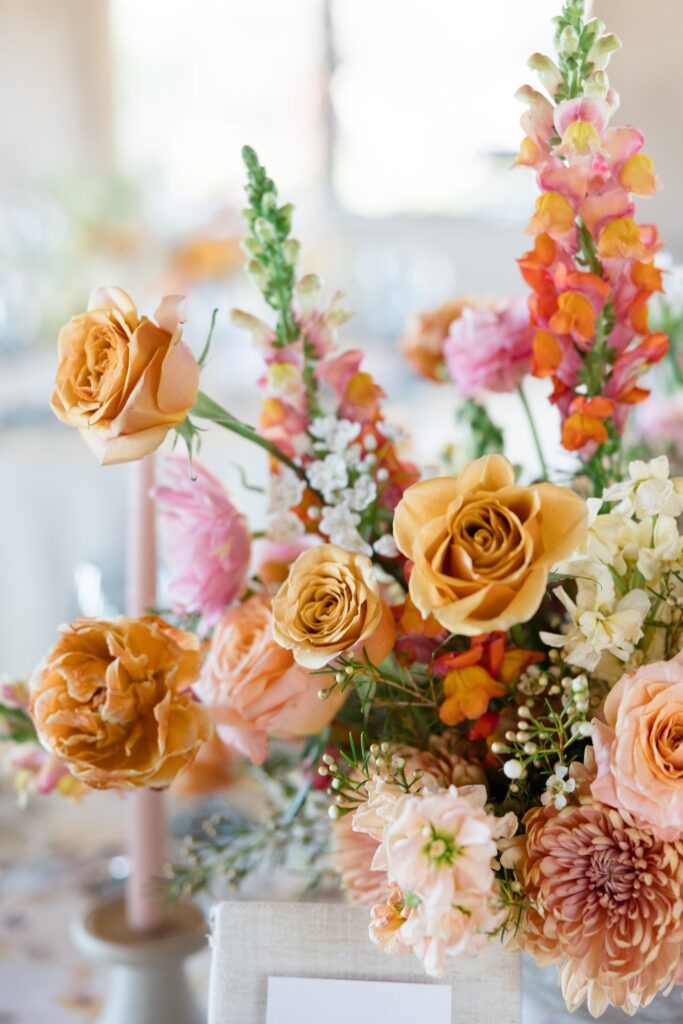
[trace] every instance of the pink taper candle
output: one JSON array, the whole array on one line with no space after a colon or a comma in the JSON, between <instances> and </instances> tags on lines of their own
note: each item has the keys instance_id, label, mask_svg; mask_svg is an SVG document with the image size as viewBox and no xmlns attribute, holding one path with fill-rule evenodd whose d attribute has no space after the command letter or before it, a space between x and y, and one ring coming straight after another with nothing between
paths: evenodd
<instances>
[{"instance_id":1,"label":"pink taper candle","mask_svg":"<svg viewBox=\"0 0 683 1024\"><path fill-rule=\"evenodd\" d=\"M164 796L162 792L146 789L140 789L126 795L127 813L128 850L130 866L126 895L127 922L133 931L142 932L153 931L163 922L164 911L158 890L158 880L162 877L165 857L166 831ZM150 496L154 485L154 456L149 456L143 460L132 463L130 469L129 519L127 524L126 595L127 614L131 617L139 617L156 604L156 540L154 499Z\"/></svg>"}]
</instances>

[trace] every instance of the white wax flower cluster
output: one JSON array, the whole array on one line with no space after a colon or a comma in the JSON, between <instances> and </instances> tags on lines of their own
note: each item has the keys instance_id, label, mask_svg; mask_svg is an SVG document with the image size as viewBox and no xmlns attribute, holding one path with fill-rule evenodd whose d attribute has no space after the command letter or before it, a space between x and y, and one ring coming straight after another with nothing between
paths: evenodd
<instances>
[{"instance_id":1,"label":"white wax flower cluster","mask_svg":"<svg viewBox=\"0 0 683 1024\"><path fill-rule=\"evenodd\" d=\"M628 663L643 636L645 620L656 604L658 621L666 620L667 611L682 589L679 580L683 567L683 543L676 520L683 510L683 478L670 479L668 459L662 455L648 462L634 461L629 465L629 478L608 488L600 499L589 499L589 527L583 547L569 562L559 567L560 571L576 580L576 594L573 599L562 586L554 592L569 613L569 621L563 634L541 633L541 639L550 646L562 648L566 663L594 672L606 653Z\"/></svg>"},{"instance_id":2,"label":"white wax flower cluster","mask_svg":"<svg viewBox=\"0 0 683 1024\"><path fill-rule=\"evenodd\" d=\"M306 484L321 495L325 503L322 509L314 507L309 510L309 517L319 519L318 530L332 542L349 551L370 556L373 550L360 533L362 514L377 500L377 483L387 479L387 471L378 465L376 436L371 432L359 442L361 424L329 413L314 418L309 428L310 450L317 456L305 468L306 481L301 479L291 470L284 469L271 478L268 510L270 517L267 533L269 539L277 543L291 543L304 534L305 526L301 518L291 510L301 502ZM387 534L377 540L374 546L377 553L385 557L396 557L398 552L392 536ZM383 422L377 426L389 441L398 436L394 429Z\"/></svg>"}]
</instances>

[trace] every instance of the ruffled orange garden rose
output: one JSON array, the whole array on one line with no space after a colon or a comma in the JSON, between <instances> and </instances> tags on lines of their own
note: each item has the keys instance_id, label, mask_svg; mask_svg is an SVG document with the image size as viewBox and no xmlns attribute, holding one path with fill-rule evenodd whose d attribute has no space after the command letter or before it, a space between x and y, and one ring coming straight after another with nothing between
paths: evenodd
<instances>
[{"instance_id":1,"label":"ruffled orange garden rose","mask_svg":"<svg viewBox=\"0 0 683 1024\"><path fill-rule=\"evenodd\" d=\"M193 634L174 628L154 615L137 619L120 618L110 621L83 618L64 628L60 639L34 673L30 683L32 716L43 747L63 761L76 778L94 789L151 787L161 789L170 785L182 769L192 762L202 743L211 737L212 729L207 709L193 699L190 688L200 669L200 642Z\"/></svg>"},{"instance_id":2,"label":"ruffled orange garden rose","mask_svg":"<svg viewBox=\"0 0 683 1024\"><path fill-rule=\"evenodd\" d=\"M586 503L571 490L545 483L525 487L515 485L512 465L501 455L488 455L470 464L460 476L435 478L417 484L406 491L395 512L394 533L398 548L414 563L409 582L411 598L423 616L432 615L454 634L472 636L496 630L504 631L531 618L542 601L551 567L571 553L585 533L587 517Z\"/></svg>"},{"instance_id":3,"label":"ruffled orange garden rose","mask_svg":"<svg viewBox=\"0 0 683 1024\"><path fill-rule=\"evenodd\" d=\"M87 312L74 317L62 328L58 339L59 362L51 404L54 412L62 422L79 428L86 442L103 465L138 460L156 450L162 443L169 429L183 421L196 398L199 384L199 366L190 349L181 340L184 300L178 296L165 296L155 314L157 324L145 317L140 318L130 297L120 288L99 288L91 294Z\"/></svg>"}]
</instances>

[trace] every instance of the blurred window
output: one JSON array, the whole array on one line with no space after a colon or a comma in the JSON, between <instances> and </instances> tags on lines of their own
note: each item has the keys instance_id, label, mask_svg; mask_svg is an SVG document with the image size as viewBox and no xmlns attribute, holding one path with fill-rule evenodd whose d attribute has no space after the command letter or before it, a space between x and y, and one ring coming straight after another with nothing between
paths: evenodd
<instances>
[{"instance_id":1,"label":"blurred window","mask_svg":"<svg viewBox=\"0 0 683 1024\"><path fill-rule=\"evenodd\" d=\"M513 94L528 77L525 62L532 49L548 49L550 32L548 0L259 0L191 0L113 0L117 77L116 87L119 154L125 173L155 172L171 193L200 202L241 193L240 145L247 140L261 150L286 192L328 184L339 204L357 214L515 212L528 202L531 186L524 175L503 176L518 145L520 107Z\"/></svg>"}]
</instances>

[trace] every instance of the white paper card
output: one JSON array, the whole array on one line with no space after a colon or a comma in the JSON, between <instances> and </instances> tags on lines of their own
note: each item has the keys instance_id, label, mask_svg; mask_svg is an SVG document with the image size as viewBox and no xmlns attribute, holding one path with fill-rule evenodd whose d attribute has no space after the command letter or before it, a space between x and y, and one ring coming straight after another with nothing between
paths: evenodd
<instances>
[{"instance_id":1,"label":"white paper card","mask_svg":"<svg viewBox=\"0 0 683 1024\"><path fill-rule=\"evenodd\" d=\"M385 1020L395 1024L418 1024L427 1020L431 1024L451 1024L451 986L445 985L357 981L284 977L268 977L267 1024L347 1024L354 1020Z\"/></svg>"}]
</instances>

